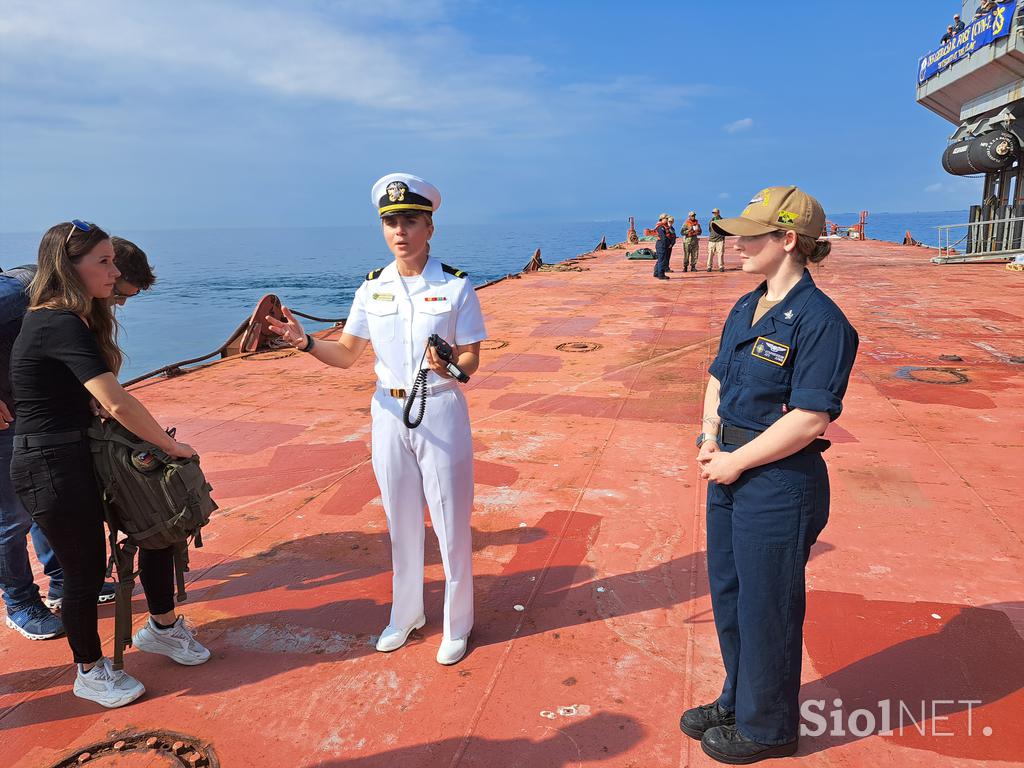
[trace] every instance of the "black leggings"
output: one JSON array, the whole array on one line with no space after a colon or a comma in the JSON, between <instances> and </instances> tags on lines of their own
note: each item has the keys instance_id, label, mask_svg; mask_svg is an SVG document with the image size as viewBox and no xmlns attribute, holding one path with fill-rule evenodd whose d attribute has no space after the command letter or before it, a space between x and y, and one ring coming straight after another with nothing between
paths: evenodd
<instances>
[{"instance_id":1,"label":"black leggings","mask_svg":"<svg viewBox=\"0 0 1024 768\"><path fill-rule=\"evenodd\" d=\"M87 442L78 442L49 448L16 448L11 462L11 477L14 488L29 513L45 534L64 570L64 594L62 608L62 619L75 662L89 665L103 656L97 626L97 600L104 581L106 562L105 524L101 497L94 477L92 459ZM174 581L173 548L139 551L140 576L150 613L158 615L170 612L174 607Z\"/></svg>"}]
</instances>

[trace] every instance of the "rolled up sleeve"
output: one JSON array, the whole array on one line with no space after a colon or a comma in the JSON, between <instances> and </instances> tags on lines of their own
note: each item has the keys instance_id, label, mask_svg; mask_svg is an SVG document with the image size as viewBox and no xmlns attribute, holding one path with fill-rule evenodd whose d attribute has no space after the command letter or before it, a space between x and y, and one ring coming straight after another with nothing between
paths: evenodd
<instances>
[{"instance_id":1,"label":"rolled up sleeve","mask_svg":"<svg viewBox=\"0 0 1024 768\"><path fill-rule=\"evenodd\" d=\"M846 392L859 341L856 331L846 321L831 319L813 326L798 337L789 407L824 413L834 422L842 412L842 402Z\"/></svg>"}]
</instances>

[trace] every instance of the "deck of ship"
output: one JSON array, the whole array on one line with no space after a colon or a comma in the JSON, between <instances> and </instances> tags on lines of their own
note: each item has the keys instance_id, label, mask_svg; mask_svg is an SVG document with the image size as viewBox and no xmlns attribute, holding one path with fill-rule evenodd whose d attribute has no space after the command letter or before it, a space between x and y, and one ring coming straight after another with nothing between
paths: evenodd
<instances>
[{"instance_id":1,"label":"deck of ship","mask_svg":"<svg viewBox=\"0 0 1024 768\"><path fill-rule=\"evenodd\" d=\"M435 543L427 536L427 626L396 654L375 653L374 638L387 621L390 583L387 531L369 460L369 403L373 382L370 353L351 371L328 370L306 355L280 351L225 361L177 378L143 383L133 391L200 452L221 507L193 560L187 613L214 657L196 669L129 649L126 665L149 689L135 705L109 712L73 697L66 642L29 642L11 632L0 633L0 766L39 768L123 730L169 729L212 743L222 766L538 768L599 765L645 768L713 764L676 726L682 709L715 699L722 674L706 584L703 485L693 462L702 388L725 312L756 280L738 271L673 275L669 283L652 280L650 262L629 261L612 249L580 263L584 271L530 274L481 291L490 334L481 371L466 388L474 426L477 492L474 531L477 621L468 657L451 669L435 664L443 576ZM889 700L894 733L860 735L869 723L862 714L844 732L803 738L799 754L803 765L983 766L1024 756L1024 510L1024 364L1024 278L997 265L931 266L927 251L875 242L841 242L814 275L859 329L862 344L842 417L831 430L832 515L810 562L802 698L878 713ZM170 765L157 755L92 760L95 765ZM112 636L112 609L102 608L101 633Z\"/></svg>"}]
</instances>

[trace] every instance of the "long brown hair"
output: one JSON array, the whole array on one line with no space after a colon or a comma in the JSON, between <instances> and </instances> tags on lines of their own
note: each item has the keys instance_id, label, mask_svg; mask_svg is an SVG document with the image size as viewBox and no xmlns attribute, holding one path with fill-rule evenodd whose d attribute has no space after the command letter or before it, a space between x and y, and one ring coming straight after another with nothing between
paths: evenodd
<instances>
[{"instance_id":1,"label":"long brown hair","mask_svg":"<svg viewBox=\"0 0 1024 768\"><path fill-rule=\"evenodd\" d=\"M82 232L70 222L63 222L50 228L44 235L40 243L38 255L38 270L29 287L30 304L29 311L45 308L66 310L75 313L86 320L111 371L117 374L121 366L123 357L117 343L117 322L107 301L90 297L74 266L99 243L109 239L109 235L94 225L89 232Z\"/></svg>"}]
</instances>

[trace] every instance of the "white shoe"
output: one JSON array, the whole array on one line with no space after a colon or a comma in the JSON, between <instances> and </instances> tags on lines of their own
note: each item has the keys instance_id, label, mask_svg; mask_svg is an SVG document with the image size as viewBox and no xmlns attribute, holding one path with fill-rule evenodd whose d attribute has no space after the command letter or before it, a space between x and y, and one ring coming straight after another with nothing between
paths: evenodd
<instances>
[{"instance_id":1,"label":"white shoe","mask_svg":"<svg viewBox=\"0 0 1024 768\"><path fill-rule=\"evenodd\" d=\"M455 664L463 658L467 651L468 645L468 636L453 640L444 638L440 646L436 657L438 663L446 666Z\"/></svg>"},{"instance_id":2,"label":"white shoe","mask_svg":"<svg viewBox=\"0 0 1024 768\"><path fill-rule=\"evenodd\" d=\"M107 708L115 708L123 706L137 699L146 692L142 683L122 670L113 670L110 661L102 657L90 671L84 672L81 664L76 665L77 673L73 688L73 692L75 696L95 702Z\"/></svg>"},{"instance_id":3,"label":"white shoe","mask_svg":"<svg viewBox=\"0 0 1024 768\"><path fill-rule=\"evenodd\" d=\"M425 624L425 617L422 616L406 629L399 629L394 627L389 624L382 632L376 644L376 650L382 652L392 652L397 650L403 646L406 642L410 633L415 630L422 628Z\"/></svg>"},{"instance_id":4,"label":"white shoe","mask_svg":"<svg viewBox=\"0 0 1024 768\"><path fill-rule=\"evenodd\" d=\"M178 616L173 626L165 630L157 628L151 616L147 622L132 638L132 645L142 651L165 655L182 665L194 666L206 662L210 657L210 651L196 640L194 629L186 623L183 616Z\"/></svg>"}]
</instances>

